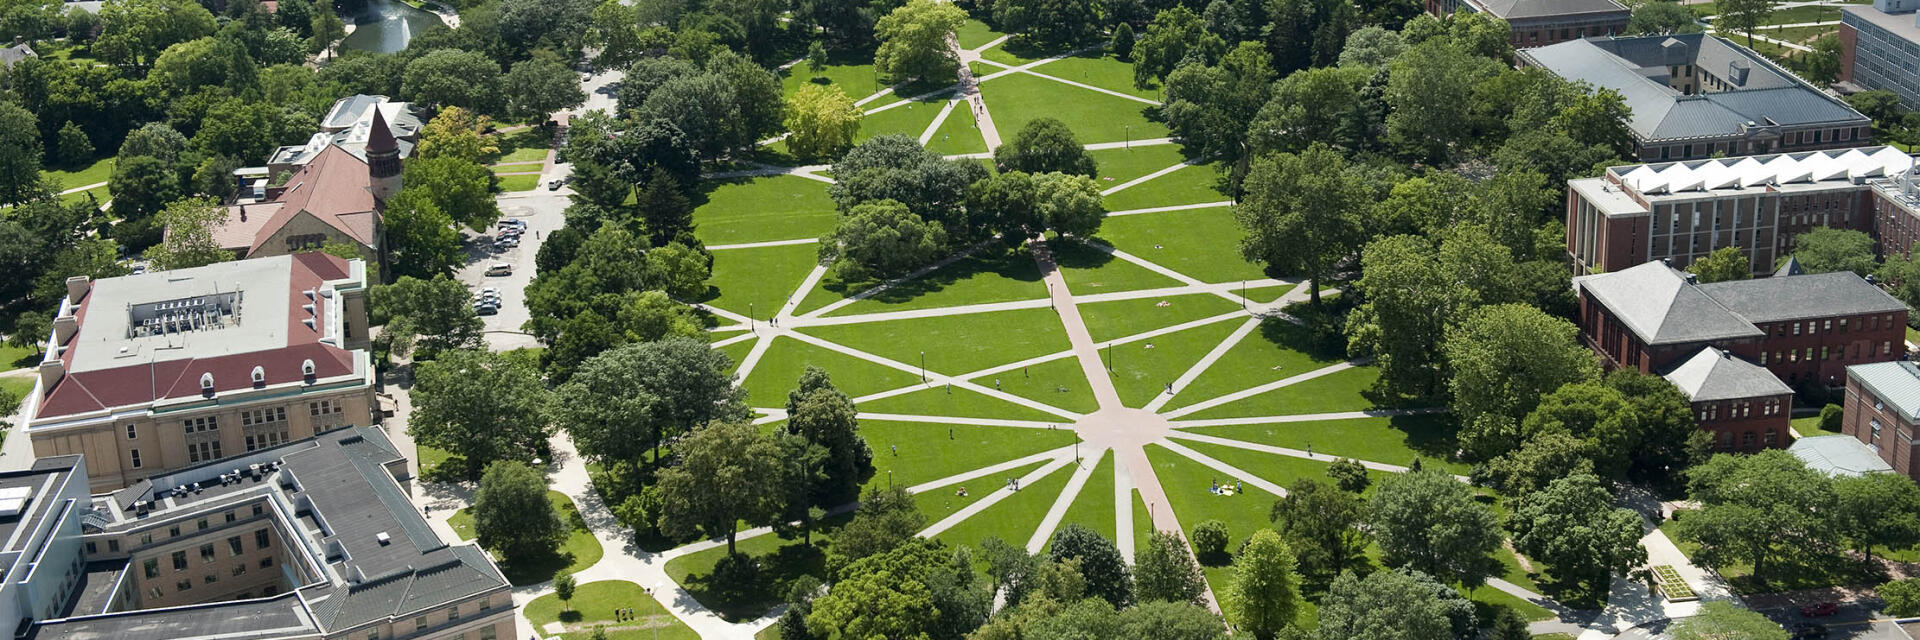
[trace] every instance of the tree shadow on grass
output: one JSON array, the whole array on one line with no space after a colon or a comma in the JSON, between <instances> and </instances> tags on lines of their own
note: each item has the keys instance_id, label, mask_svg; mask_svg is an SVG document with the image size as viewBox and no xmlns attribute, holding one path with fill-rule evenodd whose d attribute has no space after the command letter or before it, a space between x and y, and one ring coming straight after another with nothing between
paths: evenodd
<instances>
[{"instance_id":1,"label":"tree shadow on grass","mask_svg":"<svg viewBox=\"0 0 1920 640\"><path fill-rule=\"evenodd\" d=\"M1097 269L1103 267L1117 259L1110 253L1090 245L1088 241L1073 239L1058 239L1049 243L1056 265L1064 269Z\"/></svg>"},{"instance_id":2,"label":"tree shadow on grass","mask_svg":"<svg viewBox=\"0 0 1920 640\"><path fill-rule=\"evenodd\" d=\"M1575 610L1597 610L1605 607L1609 582L1603 579L1596 584L1585 584L1573 579L1563 579L1548 572L1535 572L1531 574L1543 593L1562 605Z\"/></svg>"},{"instance_id":3,"label":"tree shadow on grass","mask_svg":"<svg viewBox=\"0 0 1920 640\"><path fill-rule=\"evenodd\" d=\"M506 557L499 564L501 571L513 586L525 586L545 582L552 579L557 572L571 565L574 559L573 553L556 551L541 555L526 557Z\"/></svg>"},{"instance_id":4,"label":"tree shadow on grass","mask_svg":"<svg viewBox=\"0 0 1920 640\"><path fill-rule=\"evenodd\" d=\"M1458 448L1457 434L1458 430L1457 421L1449 414L1421 414L1417 415L1396 415L1389 419L1390 427L1406 435L1405 444L1420 455L1450 461Z\"/></svg>"},{"instance_id":5,"label":"tree shadow on grass","mask_svg":"<svg viewBox=\"0 0 1920 640\"><path fill-rule=\"evenodd\" d=\"M900 283L870 297L874 301L891 304L904 303L920 296L938 292L956 283L978 275L991 273L1017 282L1039 282L1042 277L1033 261L1023 252L997 246L989 246L974 254L914 279ZM871 279L855 282L842 281L837 276L830 274L822 280L821 288L843 297L851 297L880 284L885 280Z\"/></svg>"},{"instance_id":6,"label":"tree shadow on grass","mask_svg":"<svg viewBox=\"0 0 1920 640\"><path fill-rule=\"evenodd\" d=\"M700 603L730 622L757 618L779 604L788 585L801 575L824 576L826 554L817 540L815 545L800 543L789 544L769 554L750 556L758 565L758 571L744 584L722 584L710 569L705 573L689 574L681 586Z\"/></svg>"},{"instance_id":7,"label":"tree shadow on grass","mask_svg":"<svg viewBox=\"0 0 1920 640\"><path fill-rule=\"evenodd\" d=\"M1307 355L1317 362L1330 363L1346 359L1346 348L1344 341L1328 340L1325 328L1314 326L1318 319L1303 318L1304 325L1281 318L1266 318L1260 325L1261 336L1270 342Z\"/></svg>"}]
</instances>

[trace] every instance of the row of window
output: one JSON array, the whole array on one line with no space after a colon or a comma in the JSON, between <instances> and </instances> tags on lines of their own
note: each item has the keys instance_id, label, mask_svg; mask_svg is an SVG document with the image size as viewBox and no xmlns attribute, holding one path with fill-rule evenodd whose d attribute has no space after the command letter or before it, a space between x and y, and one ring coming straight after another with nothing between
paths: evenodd
<instances>
[{"instance_id":1,"label":"row of window","mask_svg":"<svg viewBox=\"0 0 1920 640\"><path fill-rule=\"evenodd\" d=\"M1760 432L1749 430L1739 433L1739 449L1753 449L1757 443L1763 443L1765 447L1770 448L1777 446L1779 439L1778 429L1767 429ZM1725 451L1734 449L1736 435L1731 432L1721 432L1716 442L1716 449Z\"/></svg>"},{"instance_id":2,"label":"row of window","mask_svg":"<svg viewBox=\"0 0 1920 640\"><path fill-rule=\"evenodd\" d=\"M496 640L496 629L492 626L482 628L478 631L477 640ZM429 627L427 615L416 616L414 633L418 634L423 632ZM457 622L461 616L458 603L447 609L449 623ZM479 601L478 612L483 615L492 609L492 602L486 598ZM367 640L382 640L379 629L368 631ZM465 633L454 635L452 640L464 640L468 637Z\"/></svg>"},{"instance_id":3,"label":"row of window","mask_svg":"<svg viewBox=\"0 0 1920 640\"><path fill-rule=\"evenodd\" d=\"M202 531L211 527L211 519L202 517L196 521L196 531ZM180 537L182 533L181 526L177 524L169 527L168 534L169 539ZM153 544L155 538L153 532L149 531L142 534L141 544L144 546ZM258 517L264 514L264 504L256 503L251 506L251 516ZM263 549L267 543L267 530L263 529L255 533L260 545ZM237 512L230 510L224 513L224 523L232 523L238 520ZM89 547L89 553L93 549ZM113 549L117 550L117 545Z\"/></svg>"},{"instance_id":4,"label":"row of window","mask_svg":"<svg viewBox=\"0 0 1920 640\"><path fill-rule=\"evenodd\" d=\"M1835 319L1828 319L1778 324L1774 326L1774 336L1787 337L1789 329L1794 336L1802 335L1804 326L1805 334L1812 335L1817 331L1823 334L1833 334L1836 327ZM1880 317L1869 316L1865 321L1866 331L1877 331L1883 325L1889 328L1894 327L1892 314L1886 314ZM1849 318L1840 318L1837 325L1839 333L1849 333ZM1859 326L1859 322L1853 326Z\"/></svg>"},{"instance_id":5,"label":"row of window","mask_svg":"<svg viewBox=\"0 0 1920 640\"><path fill-rule=\"evenodd\" d=\"M172 570L181 571L188 569L189 564L187 550L178 550L171 553ZM203 565L215 563L217 555L216 544L208 543L200 546L198 552ZM143 572L146 578L153 579L160 576L160 566L157 558L148 558L143 561ZM244 553L243 537L239 536L230 536L227 541L231 557L238 557ZM270 548L271 537L267 529L262 529L255 532L256 551ZM270 557L262 560L261 568L271 567L272 562ZM173 529L177 536L178 527Z\"/></svg>"},{"instance_id":6,"label":"row of window","mask_svg":"<svg viewBox=\"0 0 1920 640\"><path fill-rule=\"evenodd\" d=\"M176 581L174 586L176 593L190 591L194 584L190 577ZM160 586L151 586L147 591L147 596L151 599L157 600L166 594ZM217 574L210 573L203 575L203 584L211 585L218 582ZM274 585L266 585L262 597L271 597L278 593L278 587ZM244 564L233 566L231 575L235 577L244 575L247 570ZM271 557L262 561L261 565L263 569L271 566ZM251 592L240 595L241 599L251 598Z\"/></svg>"},{"instance_id":7,"label":"row of window","mask_svg":"<svg viewBox=\"0 0 1920 640\"><path fill-rule=\"evenodd\" d=\"M1746 400L1740 400L1729 403L1728 419L1732 419L1750 417L1753 402ZM1779 414L1784 410L1783 403L1778 399L1768 399L1763 402L1761 415L1765 416ZM1700 411L1698 421L1703 422L1717 420L1718 416L1719 403L1710 403L1707 407Z\"/></svg>"},{"instance_id":8,"label":"row of window","mask_svg":"<svg viewBox=\"0 0 1920 640\"><path fill-rule=\"evenodd\" d=\"M1818 360L1863 358L1871 355L1871 346L1862 349L1857 345L1849 345L1844 349L1830 349L1824 345L1818 348ZM1815 361L1815 348L1809 347L1802 350L1773 351L1771 357L1775 365L1791 362ZM1882 341L1879 355L1886 356L1891 354L1891 341ZM1763 351L1760 355L1760 364L1765 365L1769 364L1769 354Z\"/></svg>"}]
</instances>

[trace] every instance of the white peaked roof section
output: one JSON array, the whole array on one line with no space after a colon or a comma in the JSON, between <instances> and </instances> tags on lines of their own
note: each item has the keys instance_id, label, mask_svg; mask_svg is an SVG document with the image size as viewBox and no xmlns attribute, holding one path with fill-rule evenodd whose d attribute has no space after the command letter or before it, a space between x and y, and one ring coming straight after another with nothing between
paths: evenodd
<instances>
[{"instance_id":1,"label":"white peaked roof section","mask_svg":"<svg viewBox=\"0 0 1920 640\"><path fill-rule=\"evenodd\" d=\"M1624 184L1642 194L1667 194L1770 185L1803 184L1840 180L1854 181L1903 173L1913 168L1915 158L1893 147L1882 146L1864 148L1729 158L1621 167L1614 170Z\"/></svg>"}]
</instances>

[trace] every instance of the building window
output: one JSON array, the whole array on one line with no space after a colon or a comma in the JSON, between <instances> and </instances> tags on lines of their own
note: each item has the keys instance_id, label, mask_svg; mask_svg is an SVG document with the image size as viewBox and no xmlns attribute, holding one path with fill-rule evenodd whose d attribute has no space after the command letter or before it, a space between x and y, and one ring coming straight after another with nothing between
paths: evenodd
<instances>
[{"instance_id":1,"label":"building window","mask_svg":"<svg viewBox=\"0 0 1920 640\"><path fill-rule=\"evenodd\" d=\"M118 539L108 539L108 552L116 552L120 551L120 544Z\"/></svg>"},{"instance_id":2,"label":"building window","mask_svg":"<svg viewBox=\"0 0 1920 640\"><path fill-rule=\"evenodd\" d=\"M1801 327L1797 322L1793 326L1793 335L1801 335Z\"/></svg>"},{"instance_id":3,"label":"building window","mask_svg":"<svg viewBox=\"0 0 1920 640\"><path fill-rule=\"evenodd\" d=\"M310 415L315 416L338 414L343 411L343 407L332 400L320 400L309 403Z\"/></svg>"},{"instance_id":4,"label":"building window","mask_svg":"<svg viewBox=\"0 0 1920 640\"><path fill-rule=\"evenodd\" d=\"M252 516L259 516L263 515L264 507L262 504L257 503L252 506Z\"/></svg>"},{"instance_id":5,"label":"building window","mask_svg":"<svg viewBox=\"0 0 1920 640\"><path fill-rule=\"evenodd\" d=\"M1890 341L1883 341L1882 346L1882 355L1890 355Z\"/></svg>"},{"instance_id":6,"label":"building window","mask_svg":"<svg viewBox=\"0 0 1920 640\"><path fill-rule=\"evenodd\" d=\"M205 518L201 518L197 520L197 530L204 530L208 528L210 524L209 519Z\"/></svg>"},{"instance_id":7,"label":"building window","mask_svg":"<svg viewBox=\"0 0 1920 640\"><path fill-rule=\"evenodd\" d=\"M1870 436L1869 445L1877 450L1881 435L1882 424L1876 419L1870 420Z\"/></svg>"},{"instance_id":8,"label":"building window","mask_svg":"<svg viewBox=\"0 0 1920 640\"><path fill-rule=\"evenodd\" d=\"M151 587L147 593L148 597L151 599L160 599L163 595L162 590L158 587Z\"/></svg>"},{"instance_id":9,"label":"building window","mask_svg":"<svg viewBox=\"0 0 1920 640\"><path fill-rule=\"evenodd\" d=\"M1751 448L1754 446L1756 439L1753 431L1747 431L1742 433L1741 438L1741 448Z\"/></svg>"},{"instance_id":10,"label":"building window","mask_svg":"<svg viewBox=\"0 0 1920 640\"><path fill-rule=\"evenodd\" d=\"M125 427L126 438L130 440L137 439L137 430L135 424L127 424Z\"/></svg>"},{"instance_id":11,"label":"building window","mask_svg":"<svg viewBox=\"0 0 1920 640\"><path fill-rule=\"evenodd\" d=\"M213 574L207 574L203 576L203 582L206 584L213 584L217 582L217 575Z\"/></svg>"},{"instance_id":12,"label":"building window","mask_svg":"<svg viewBox=\"0 0 1920 640\"><path fill-rule=\"evenodd\" d=\"M144 574L147 579L153 579L159 577L159 565L157 559L150 558L143 561L143 568Z\"/></svg>"},{"instance_id":13,"label":"building window","mask_svg":"<svg viewBox=\"0 0 1920 640\"><path fill-rule=\"evenodd\" d=\"M242 421L246 450L251 451L281 445L291 440L284 407L277 407L242 412Z\"/></svg>"},{"instance_id":14,"label":"building window","mask_svg":"<svg viewBox=\"0 0 1920 640\"><path fill-rule=\"evenodd\" d=\"M1768 429L1770 430L1765 431L1763 440L1765 446L1770 448L1776 446L1778 439L1778 434L1776 430Z\"/></svg>"},{"instance_id":15,"label":"building window","mask_svg":"<svg viewBox=\"0 0 1920 640\"><path fill-rule=\"evenodd\" d=\"M130 455L131 467L135 469L142 468L143 464L139 449L130 449L129 451Z\"/></svg>"},{"instance_id":16,"label":"building window","mask_svg":"<svg viewBox=\"0 0 1920 640\"><path fill-rule=\"evenodd\" d=\"M214 544L203 544L200 548L200 556L203 560L203 564L210 564L214 561L216 554Z\"/></svg>"},{"instance_id":17,"label":"building window","mask_svg":"<svg viewBox=\"0 0 1920 640\"><path fill-rule=\"evenodd\" d=\"M274 561L272 556L262 557L259 563L260 568L264 569L272 567Z\"/></svg>"},{"instance_id":18,"label":"building window","mask_svg":"<svg viewBox=\"0 0 1920 640\"><path fill-rule=\"evenodd\" d=\"M240 556L243 552L243 547L242 538L239 536L232 536L227 539L232 556Z\"/></svg>"},{"instance_id":19,"label":"building window","mask_svg":"<svg viewBox=\"0 0 1920 640\"><path fill-rule=\"evenodd\" d=\"M190 463L199 463L214 460L223 457L219 438L217 417L213 416L202 417L184 420L184 428L187 438L187 447Z\"/></svg>"},{"instance_id":20,"label":"building window","mask_svg":"<svg viewBox=\"0 0 1920 640\"><path fill-rule=\"evenodd\" d=\"M262 529L257 531L255 536L256 540L256 549L266 549L270 547L270 538L268 530Z\"/></svg>"},{"instance_id":21,"label":"building window","mask_svg":"<svg viewBox=\"0 0 1920 640\"><path fill-rule=\"evenodd\" d=\"M454 621L459 620L460 616L459 609L457 603L449 608L448 613L448 617L449 621Z\"/></svg>"},{"instance_id":22,"label":"building window","mask_svg":"<svg viewBox=\"0 0 1920 640\"><path fill-rule=\"evenodd\" d=\"M232 566L231 575L236 577L246 574L246 565L243 563Z\"/></svg>"},{"instance_id":23,"label":"building window","mask_svg":"<svg viewBox=\"0 0 1920 640\"><path fill-rule=\"evenodd\" d=\"M224 519L226 523L231 523L236 521L237 517L234 511L229 510L225 512Z\"/></svg>"},{"instance_id":24,"label":"building window","mask_svg":"<svg viewBox=\"0 0 1920 640\"><path fill-rule=\"evenodd\" d=\"M479 630L479 640L497 640L496 633L494 627L488 626L490 627L484 627Z\"/></svg>"},{"instance_id":25,"label":"building window","mask_svg":"<svg viewBox=\"0 0 1920 640\"><path fill-rule=\"evenodd\" d=\"M176 581L176 591L180 592L189 591L192 587L192 583L190 579L184 579Z\"/></svg>"},{"instance_id":26,"label":"building window","mask_svg":"<svg viewBox=\"0 0 1920 640\"><path fill-rule=\"evenodd\" d=\"M182 534L179 526L176 525L169 528L169 537L178 537Z\"/></svg>"},{"instance_id":27,"label":"building window","mask_svg":"<svg viewBox=\"0 0 1920 640\"><path fill-rule=\"evenodd\" d=\"M185 551L174 551L171 555L173 569L177 571L187 569L187 556Z\"/></svg>"},{"instance_id":28,"label":"building window","mask_svg":"<svg viewBox=\"0 0 1920 640\"><path fill-rule=\"evenodd\" d=\"M415 629L417 633L425 630L428 625L426 616L420 616L415 619Z\"/></svg>"},{"instance_id":29,"label":"building window","mask_svg":"<svg viewBox=\"0 0 1920 640\"><path fill-rule=\"evenodd\" d=\"M1768 353L1764 351L1760 353L1760 365L1766 365L1768 361Z\"/></svg>"}]
</instances>

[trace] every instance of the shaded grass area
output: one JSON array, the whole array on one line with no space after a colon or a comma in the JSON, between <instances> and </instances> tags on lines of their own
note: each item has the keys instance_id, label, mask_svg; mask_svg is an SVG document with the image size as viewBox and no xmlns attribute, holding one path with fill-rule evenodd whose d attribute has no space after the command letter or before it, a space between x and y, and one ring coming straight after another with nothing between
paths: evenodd
<instances>
[{"instance_id":1,"label":"shaded grass area","mask_svg":"<svg viewBox=\"0 0 1920 640\"><path fill-rule=\"evenodd\" d=\"M1457 425L1450 415L1403 415L1399 416L1272 424L1238 425L1187 429L1192 433L1225 438L1265 445L1304 450L1333 457L1349 457L1367 461L1406 466L1417 456L1425 464L1437 464L1452 473L1465 474L1470 465L1449 460L1457 446Z\"/></svg>"},{"instance_id":2,"label":"shaded grass area","mask_svg":"<svg viewBox=\"0 0 1920 640\"><path fill-rule=\"evenodd\" d=\"M827 194L827 184L804 178L784 175L743 179L702 182L703 200L694 211L697 237L708 245L718 245L818 237L831 231L837 216L835 206Z\"/></svg>"},{"instance_id":3,"label":"shaded grass area","mask_svg":"<svg viewBox=\"0 0 1920 640\"><path fill-rule=\"evenodd\" d=\"M1063 489L1072 471L1071 465L1056 469L1044 477L1025 485L1008 497L933 537L954 546L965 546L978 551L982 541L989 537L997 537L1012 546L1022 548L1037 529L1046 512ZM1001 489L1001 475L982 478L982 491ZM975 552L976 564L984 566L984 556ZM1016 477L1009 473L1004 477Z\"/></svg>"},{"instance_id":4,"label":"shaded grass area","mask_svg":"<svg viewBox=\"0 0 1920 640\"><path fill-rule=\"evenodd\" d=\"M1069 421L1064 417L962 388L952 388L944 385L863 403L859 407L862 412L896 414L1020 420L1065 424Z\"/></svg>"},{"instance_id":5,"label":"shaded grass area","mask_svg":"<svg viewBox=\"0 0 1920 640\"><path fill-rule=\"evenodd\" d=\"M1079 464L1096 465L1060 522L1060 528L1075 522L1098 533L1109 540L1116 539L1116 509L1114 495L1114 478L1115 456L1108 452L1103 451L1099 460L1085 459Z\"/></svg>"},{"instance_id":6,"label":"shaded grass area","mask_svg":"<svg viewBox=\"0 0 1920 640\"><path fill-rule=\"evenodd\" d=\"M1187 166L1107 196L1105 202L1108 211L1121 211L1154 207L1220 202L1230 198L1213 187L1219 177L1218 162Z\"/></svg>"},{"instance_id":7,"label":"shaded grass area","mask_svg":"<svg viewBox=\"0 0 1920 640\"><path fill-rule=\"evenodd\" d=\"M817 263L817 244L803 244L760 248L725 250L714 253L714 262L707 295L702 302L717 308L760 319L773 315L794 293Z\"/></svg>"},{"instance_id":8,"label":"shaded grass area","mask_svg":"<svg viewBox=\"0 0 1920 640\"><path fill-rule=\"evenodd\" d=\"M867 313L944 307L1045 298L1048 290L1030 254L1020 250L987 247L978 252L916 278L898 284L872 296L847 305L827 315L840 316ZM818 287L807 294L795 313L805 313L862 293L884 282L880 280L847 281L830 272L821 281Z\"/></svg>"},{"instance_id":9,"label":"shaded grass area","mask_svg":"<svg viewBox=\"0 0 1920 640\"><path fill-rule=\"evenodd\" d=\"M549 490L548 498L570 526L569 534L550 558L505 558L500 562L501 570L513 585L521 586L545 582L560 573L574 573L592 566L602 558L603 549L588 527L570 498L561 492ZM475 520L470 508L462 508L449 518L448 524L463 541L475 538Z\"/></svg>"},{"instance_id":10,"label":"shaded grass area","mask_svg":"<svg viewBox=\"0 0 1920 640\"><path fill-rule=\"evenodd\" d=\"M774 338L765 354L747 378L745 385L749 393L749 406L767 408L784 406L788 393L796 387L801 375L809 365L828 371L836 387L852 398L913 384L920 380L917 375L876 364L787 337Z\"/></svg>"},{"instance_id":11,"label":"shaded grass area","mask_svg":"<svg viewBox=\"0 0 1920 640\"><path fill-rule=\"evenodd\" d=\"M43 356L41 350L33 347L22 347L9 344L0 344L0 370L20 368L36 366Z\"/></svg>"},{"instance_id":12,"label":"shaded grass area","mask_svg":"<svg viewBox=\"0 0 1920 640\"><path fill-rule=\"evenodd\" d=\"M1035 119L1049 116L1064 122L1082 144L1165 137L1170 133L1166 125L1149 118L1159 108L1127 99L1081 89L1023 73L1014 73L978 85L990 107L997 127L1009 138ZM1001 48L988 51L989 57Z\"/></svg>"},{"instance_id":13,"label":"shaded grass area","mask_svg":"<svg viewBox=\"0 0 1920 640\"><path fill-rule=\"evenodd\" d=\"M962 103L955 108L927 142L926 148L942 155L951 155L981 153L989 150L981 133L972 109Z\"/></svg>"},{"instance_id":14,"label":"shaded grass area","mask_svg":"<svg viewBox=\"0 0 1920 640\"><path fill-rule=\"evenodd\" d=\"M1215 283L1266 278L1261 267L1240 258L1239 245L1245 234L1235 221L1229 206L1203 209L1112 217L1105 220L1097 237L1120 249L1144 259L1205 282Z\"/></svg>"},{"instance_id":15,"label":"shaded grass area","mask_svg":"<svg viewBox=\"0 0 1920 640\"><path fill-rule=\"evenodd\" d=\"M958 43L963 49L972 50L980 47L1004 35L978 19L969 18L963 26L955 32L955 36Z\"/></svg>"},{"instance_id":16,"label":"shaded grass area","mask_svg":"<svg viewBox=\"0 0 1920 640\"><path fill-rule=\"evenodd\" d=\"M1161 297L1153 297L1080 304L1078 308L1092 338L1097 344L1195 320L1217 316L1239 310L1241 306L1218 296L1203 293Z\"/></svg>"},{"instance_id":17,"label":"shaded grass area","mask_svg":"<svg viewBox=\"0 0 1920 640\"><path fill-rule=\"evenodd\" d=\"M940 316L869 323L807 327L802 332L910 365L920 365L924 353L924 366L931 371L958 375L1036 356L1067 350L1069 345L1065 332L1053 310L1044 307L977 314Z\"/></svg>"},{"instance_id":18,"label":"shaded grass area","mask_svg":"<svg viewBox=\"0 0 1920 640\"><path fill-rule=\"evenodd\" d=\"M631 640L652 639L657 632L659 638L675 640L697 640L698 634L681 622L661 605L639 585L629 581L598 581L578 585L570 602L562 603L555 594L549 593L527 603L521 611L536 629L554 622L561 622L568 631L557 636L569 640L587 640L595 627L604 627L611 640ZM633 608L636 618L617 622L614 609Z\"/></svg>"},{"instance_id":19,"label":"shaded grass area","mask_svg":"<svg viewBox=\"0 0 1920 640\"><path fill-rule=\"evenodd\" d=\"M887 487L890 478L895 486L910 487L1072 444L1078 436L1068 430L1038 430L1021 428L862 420L861 431L873 452L874 473L866 482L866 487ZM998 487L973 483L986 488Z\"/></svg>"},{"instance_id":20,"label":"shaded grass area","mask_svg":"<svg viewBox=\"0 0 1920 640\"><path fill-rule=\"evenodd\" d=\"M1817 414L1805 417L1792 419L1790 424L1793 430L1801 437L1825 436L1830 435L1843 435L1838 431L1831 431L1821 428L1821 419Z\"/></svg>"},{"instance_id":21,"label":"shaded grass area","mask_svg":"<svg viewBox=\"0 0 1920 640\"><path fill-rule=\"evenodd\" d=\"M1313 350L1309 328L1278 318L1263 320L1257 329L1247 335L1185 388L1177 389L1177 396L1166 406L1176 408L1312 371L1339 362L1341 355ZM1255 413L1243 415L1278 415Z\"/></svg>"},{"instance_id":22,"label":"shaded grass area","mask_svg":"<svg viewBox=\"0 0 1920 640\"><path fill-rule=\"evenodd\" d=\"M63 170L44 170L39 173L44 178L50 178L58 182L59 190L63 191L97 183L108 181L114 169L116 158L110 155L107 157L101 158L86 166Z\"/></svg>"},{"instance_id":23,"label":"shaded grass area","mask_svg":"<svg viewBox=\"0 0 1920 640\"><path fill-rule=\"evenodd\" d=\"M1082 295L1181 286L1179 281L1122 259L1082 242L1071 240L1056 240L1048 243L1056 263L1067 283L1069 291L1076 295Z\"/></svg>"},{"instance_id":24,"label":"shaded grass area","mask_svg":"<svg viewBox=\"0 0 1920 640\"><path fill-rule=\"evenodd\" d=\"M760 617L782 601L791 582L803 575L825 578L826 552L834 530L851 518L851 514L840 514L817 523L810 544L803 538L784 539L771 533L736 541L736 552L751 557L759 566L756 579L745 585L722 584L714 580L712 574L717 563L729 554L725 544L672 559L665 567L669 577L684 588L699 602L731 623Z\"/></svg>"},{"instance_id":25,"label":"shaded grass area","mask_svg":"<svg viewBox=\"0 0 1920 640\"><path fill-rule=\"evenodd\" d=\"M1365 410L1373 408L1373 402L1363 395L1379 377L1378 369L1373 367L1354 367L1188 415L1188 419L1202 419L1281 415L1301 415Z\"/></svg>"},{"instance_id":26,"label":"shaded grass area","mask_svg":"<svg viewBox=\"0 0 1920 640\"><path fill-rule=\"evenodd\" d=\"M1847 558L1817 553L1793 554L1775 560L1765 576L1755 577L1752 564L1742 561L1712 566L1740 595L1764 594L1842 586L1876 584L1885 580L1884 576L1867 572L1860 563ZM1690 560L1701 549L1699 544L1684 540L1680 535L1680 524L1689 512L1683 510L1675 512L1673 518L1660 524L1659 528Z\"/></svg>"},{"instance_id":27,"label":"shaded grass area","mask_svg":"<svg viewBox=\"0 0 1920 640\"><path fill-rule=\"evenodd\" d=\"M1102 352L1112 354L1109 375L1124 406L1141 408L1162 393L1166 387L1184 373L1233 332L1241 323L1233 319L1183 330L1144 341L1115 346Z\"/></svg>"},{"instance_id":28,"label":"shaded grass area","mask_svg":"<svg viewBox=\"0 0 1920 640\"><path fill-rule=\"evenodd\" d=\"M867 97L886 87L880 81L872 63L872 51L830 51L826 65L818 74L812 71L806 61L789 68L782 77L784 97L791 98L802 85L809 83L836 85L856 102Z\"/></svg>"},{"instance_id":29,"label":"shaded grass area","mask_svg":"<svg viewBox=\"0 0 1920 640\"><path fill-rule=\"evenodd\" d=\"M1102 51L1091 51L1068 57L1037 67L1033 71L1056 77L1147 99L1160 100L1160 85L1152 81L1145 89L1134 86L1134 65Z\"/></svg>"},{"instance_id":30,"label":"shaded grass area","mask_svg":"<svg viewBox=\"0 0 1920 640\"><path fill-rule=\"evenodd\" d=\"M971 382L1064 409L1080 413L1092 413L1099 408L1078 359L1070 356L1033 365L1017 370L973 378Z\"/></svg>"}]
</instances>

